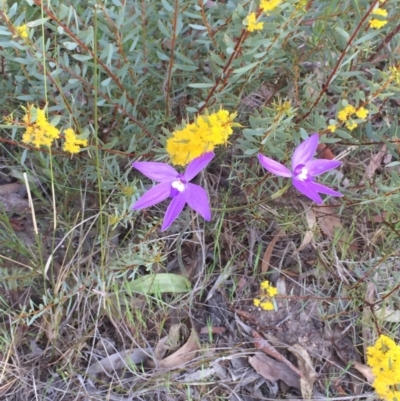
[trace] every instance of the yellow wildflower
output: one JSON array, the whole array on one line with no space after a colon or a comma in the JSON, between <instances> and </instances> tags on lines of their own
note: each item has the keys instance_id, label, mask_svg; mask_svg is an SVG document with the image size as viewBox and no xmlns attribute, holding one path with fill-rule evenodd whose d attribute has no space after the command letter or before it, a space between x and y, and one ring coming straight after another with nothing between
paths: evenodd
<instances>
[{"instance_id":1,"label":"yellow wildflower","mask_svg":"<svg viewBox=\"0 0 400 401\"><path fill-rule=\"evenodd\" d=\"M341 121L345 121L349 119L351 115L355 113L355 111L356 111L354 107L350 105L349 105L344 108L338 113L338 119Z\"/></svg>"},{"instance_id":2,"label":"yellow wildflower","mask_svg":"<svg viewBox=\"0 0 400 401\"><path fill-rule=\"evenodd\" d=\"M81 146L87 146L88 142L86 139L78 139L76 135L76 134L72 128L68 128L64 130L64 137L65 141L63 146L63 150L72 154L75 154L80 152Z\"/></svg>"},{"instance_id":3,"label":"yellow wildflower","mask_svg":"<svg viewBox=\"0 0 400 401\"><path fill-rule=\"evenodd\" d=\"M260 284L260 295L253 300L253 304L257 307L259 307L264 310L274 310L274 306L272 302L272 299L278 292L277 288L273 287L267 280Z\"/></svg>"},{"instance_id":4,"label":"yellow wildflower","mask_svg":"<svg viewBox=\"0 0 400 401\"><path fill-rule=\"evenodd\" d=\"M265 12L271 11L278 7L282 0L261 0L260 3L260 8Z\"/></svg>"},{"instance_id":5,"label":"yellow wildflower","mask_svg":"<svg viewBox=\"0 0 400 401\"><path fill-rule=\"evenodd\" d=\"M366 108L362 107L360 107L355 113L357 117L361 119L365 119L368 116L369 112Z\"/></svg>"},{"instance_id":6,"label":"yellow wildflower","mask_svg":"<svg viewBox=\"0 0 400 401\"><path fill-rule=\"evenodd\" d=\"M386 18L388 13L387 12L385 9L380 8L376 8L373 12L372 10L372 14L380 17L382 18L377 19L376 18L372 19L369 23L371 28L375 29L379 29L386 25L387 24L387 20L383 19L384 18Z\"/></svg>"},{"instance_id":7,"label":"yellow wildflower","mask_svg":"<svg viewBox=\"0 0 400 401\"><path fill-rule=\"evenodd\" d=\"M257 298L256 297L253 301L253 304L257 307L259 307L261 303L261 300Z\"/></svg>"},{"instance_id":8,"label":"yellow wildflower","mask_svg":"<svg viewBox=\"0 0 400 401\"><path fill-rule=\"evenodd\" d=\"M262 22L255 22L257 21L257 17L255 12L253 12L249 14L246 19L247 31L252 32L263 29L264 23Z\"/></svg>"},{"instance_id":9,"label":"yellow wildflower","mask_svg":"<svg viewBox=\"0 0 400 401\"><path fill-rule=\"evenodd\" d=\"M232 122L238 113L230 113L226 110L221 109L220 111L211 114L207 116L200 116L192 123L186 125L183 129L174 131L171 138L167 139L166 150L170 157L173 164L184 166L197 157L201 156L203 153L212 151L217 145L226 144L229 137L233 131L232 127L239 126L239 124Z\"/></svg>"},{"instance_id":10,"label":"yellow wildflower","mask_svg":"<svg viewBox=\"0 0 400 401\"><path fill-rule=\"evenodd\" d=\"M346 121L346 125L345 123L347 129L350 129L348 130L353 131L358 125L358 124L351 120L347 122Z\"/></svg>"},{"instance_id":11,"label":"yellow wildflower","mask_svg":"<svg viewBox=\"0 0 400 401\"><path fill-rule=\"evenodd\" d=\"M24 39L28 38L29 34L28 28L26 24L25 25L17 26L15 28L15 32L16 32L14 36L17 36L23 39Z\"/></svg>"},{"instance_id":12,"label":"yellow wildflower","mask_svg":"<svg viewBox=\"0 0 400 401\"><path fill-rule=\"evenodd\" d=\"M331 132L334 133L336 131L337 127L336 125L328 125L327 129Z\"/></svg>"},{"instance_id":13,"label":"yellow wildflower","mask_svg":"<svg viewBox=\"0 0 400 401\"><path fill-rule=\"evenodd\" d=\"M381 335L373 346L367 348L367 364L370 366L375 378L372 384L374 387L376 392L380 398L390 401L395 401L400 399L400 346L395 343L393 339L385 335Z\"/></svg>"},{"instance_id":14,"label":"yellow wildflower","mask_svg":"<svg viewBox=\"0 0 400 401\"><path fill-rule=\"evenodd\" d=\"M389 70L391 74L391 77L399 86L400 82L400 66L392 66L394 67L389 67Z\"/></svg>"},{"instance_id":15,"label":"yellow wildflower","mask_svg":"<svg viewBox=\"0 0 400 401\"><path fill-rule=\"evenodd\" d=\"M383 17L387 17L388 12L387 11L387 10L381 8L377 8L371 12L373 13L371 14L377 15Z\"/></svg>"},{"instance_id":16,"label":"yellow wildflower","mask_svg":"<svg viewBox=\"0 0 400 401\"><path fill-rule=\"evenodd\" d=\"M36 147L46 146L50 147L55 139L58 139L60 135L60 131L54 126L48 122L44 110L36 109L31 105L26 111L26 113L23 120L26 125L26 130L22 137L22 141L27 144L32 144ZM36 120L34 121L35 113L36 115Z\"/></svg>"}]
</instances>

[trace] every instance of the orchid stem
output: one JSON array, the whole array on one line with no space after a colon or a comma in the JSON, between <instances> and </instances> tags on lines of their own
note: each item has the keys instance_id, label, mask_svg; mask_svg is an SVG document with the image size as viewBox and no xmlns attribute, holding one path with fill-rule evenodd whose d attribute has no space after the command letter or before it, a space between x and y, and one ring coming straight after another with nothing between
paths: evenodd
<instances>
[{"instance_id":1,"label":"orchid stem","mask_svg":"<svg viewBox=\"0 0 400 401\"><path fill-rule=\"evenodd\" d=\"M246 209L248 209L267 202L270 201L274 200L280 197L288 190L291 185L291 184L290 180L283 188L269 196L260 200L256 202L240 206L227 208L211 208L212 211L217 212L225 212L236 211Z\"/></svg>"}]
</instances>

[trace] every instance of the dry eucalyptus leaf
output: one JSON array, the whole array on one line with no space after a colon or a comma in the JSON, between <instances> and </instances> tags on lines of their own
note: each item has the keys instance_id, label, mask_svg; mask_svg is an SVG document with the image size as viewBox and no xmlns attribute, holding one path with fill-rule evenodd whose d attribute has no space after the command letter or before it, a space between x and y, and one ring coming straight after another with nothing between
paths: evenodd
<instances>
[{"instance_id":1,"label":"dry eucalyptus leaf","mask_svg":"<svg viewBox=\"0 0 400 401\"><path fill-rule=\"evenodd\" d=\"M369 383L372 383L373 382L375 378L370 367L366 365L362 364L358 362L354 362L353 364L354 368L362 374L366 379Z\"/></svg>"},{"instance_id":2,"label":"dry eucalyptus leaf","mask_svg":"<svg viewBox=\"0 0 400 401\"><path fill-rule=\"evenodd\" d=\"M96 374L104 372L110 372L121 369L128 366L130 364L138 364L142 363L148 359L151 348L144 349L134 348L136 349L122 351L108 356L93 364L88 368L87 373L90 374Z\"/></svg>"},{"instance_id":3,"label":"dry eucalyptus leaf","mask_svg":"<svg viewBox=\"0 0 400 401\"><path fill-rule=\"evenodd\" d=\"M199 349L199 344L198 337L196 331L192 329L191 334L186 343L179 349L174 353L159 362L159 367L164 368L176 368L181 366L195 358Z\"/></svg>"},{"instance_id":4,"label":"dry eucalyptus leaf","mask_svg":"<svg viewBox=\"0 0 400 401\"><path fill-rule=\"evenodd\" d=\"M370 180L371 179L372 179L376 171L380 166L384 158L387 153L387 148L386 144L383 144L377 154L376 154L372 157L368 166L366 169L365 174L366 179Z\"/></svg>"},{"instance_id":5,"label":"dry eucalyptus leaf","mask_svg":"<svg viewBox=\"0 0 400 401\"><path fill-rule=\"evenodd\" d=\"M269 270L270 262L273 250L279 238L287 234L282 230L281 229L274 237L270 243L269 243L267 248L263 256L261 270L263 274Z\"/></svg>"},{"instance_id":6,"label":"dry eucalyptus leaf","mask_svg":"<svg viewBox=\"0 0 400 401\"><path fill-rule=\"evenodd\" d=\"M7 213L16 213L20 214L29 210L29 201L23 198L17 193L10 193L8 194L0 195L0 212L4 210Z\"/></svg>"},{"instance_id":7,"label":"dry eucalyptus leaf","mask_svg":"<svg viewBox=\"0 0 400 401\"><path fill-rule=\"evenodd\" d=\"M315 371L310 357L306 349L304 349L300 344L296 344L288 348L292 353L294 353L298 360L299 369L303 374L305 378L300 378L300 383L301 391L303 398L308 399L313 396L313 392L314 382L317 380L318 376Z\"/></svg>"},{"instance_id":8,"label":"dry eucalyptus leaf","mask_svg":"<svg viewBox=\"0 0 400 401\"><path fill-rule=\"evenodd\" d=\"M269 357L261 352L256 352L254 356L249 357L249 362L252 367L256 370L256 372L266 379L273 382L280 380L284 381L288 386L300 389L300 377L296 374L285 364Z\"/></svg>"},{"instance_id":9,"label":"dry eucalyptus leaf","mask_svg":"<svg viewBox=\"0 0 400 401\"><path fill-rule=\"evenodd\" d=\"M155 349L155 355L158 360L162 360L167 352L174 351L179 347L182 338L185 339L189 333L188 328L185 324L174 324L170 326L169 334L160 340L157 345Z\"/></svg>"},{"instance_id":10,"label":"dry eucalyptus leaf","mask_svg":"<svg viewBox=\"0 0 400 401\"><path fill-rule=\"evenodd\" d=\"M316 217L315 213L313 209L302 202L301 202L306 212L305 212L307 227L307 231L305 232L301 245L295 250L298 252L302 251L307 245L311 243L314 237L313 231L316 225Z\"/></svg>"}]
</instances>

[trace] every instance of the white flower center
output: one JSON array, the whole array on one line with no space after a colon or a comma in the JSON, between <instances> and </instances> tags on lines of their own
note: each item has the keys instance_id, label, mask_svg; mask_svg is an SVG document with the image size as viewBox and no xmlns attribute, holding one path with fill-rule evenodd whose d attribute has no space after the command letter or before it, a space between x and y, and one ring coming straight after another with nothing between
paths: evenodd
<instances>
[{"instance_id":1,"label":"white flower center","mask_svg":"<svg viewBox=\"0 0 400 401\"><path fill-rule=\"evenodd\" d=\"M300 180L303 181L307 180L308 176L309 173L307 168L304 166L301 171L299 175L296 177Z\"/></svg>"},{"instance_id":2,"label":"white flower center","mask_svg":"<svg viewBox=\"0 0 400 401\"><path fill-rule=\"evenodd\" d=\"M185 189L185 185L179 180L175 181L173 181L171 185L172 187L176 189L180 192L183 192Z\"/></svg>"}]
</instances>

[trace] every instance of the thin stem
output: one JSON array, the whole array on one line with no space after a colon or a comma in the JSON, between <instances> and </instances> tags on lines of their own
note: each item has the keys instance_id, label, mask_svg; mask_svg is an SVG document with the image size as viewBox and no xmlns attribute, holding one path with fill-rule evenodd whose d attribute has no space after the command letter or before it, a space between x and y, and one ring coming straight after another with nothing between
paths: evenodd
<instances>
[{"instance_id":1,"label":"thin stem","mask_svg":"<svg viewBox=\"0 0 400 401\"><path fill-rule=\"evenodd\" d=\"M175 0L174 11L172 33L171 47L171 51L167 75L167 79L165 87L166 109L166 115L168 118L170 111L170 93L169 95L170 90L172 73L174 61L174 55L176 43L177 35L177 24L179 9L179 0Z\"/></svg>"},{"instance_id":2,"label":"thin stem","mask_svg":"<svg viewBox=\"0 0 400 401\"><path fill-rule=\"evenodd\" d=\"M269 196L260 200L256 202L240 206L228 208L211 208L212 211L225 212L235 211L247 209L254 207L259 205L276 199L280 197L288 190L291 185L291 184L290 180L283 188Z\"/></svg>"}]
</instances>

